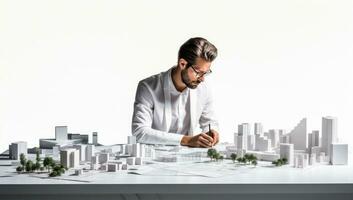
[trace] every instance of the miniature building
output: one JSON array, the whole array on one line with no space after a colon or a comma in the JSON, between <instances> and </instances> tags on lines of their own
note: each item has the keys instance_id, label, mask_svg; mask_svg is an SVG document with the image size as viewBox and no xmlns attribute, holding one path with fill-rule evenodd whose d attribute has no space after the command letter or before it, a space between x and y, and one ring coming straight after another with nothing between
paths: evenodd
<instances>
[{"instance_id":1,"label":"miniature building","mask_svg":"<svg viewBox=\"0 0 353 200\"><path fill-rule=\"evenodd\" d=\"M279 135L280 138L285 135L286 135L286 130L282 129L278 129ZM281 142L280 141L280 143L281 143Z\"/></svg>"},{"instance_id":2,"label":"miniature building","mask_svg":"<svg viewBox=\"0 0 353 200\"><path fill-rule=\"evenodd\" d=\"M328 157L325 153L326 152L320 152L319 159L319 161L320 163L329 162L329 158Z\"/></svg>"},{"instance_id":3,"label":"miniature building","mask_svg":"<svg viewBox=\"0 0 353 200\"><path fill-rule=\"evenodd\" d=\"M178 161L178 157L175 155L159 155L158 157L157 155L155 160L161 162L176 162Z\"/></svg>"},{"instance_id":4,"label":"miniature building","mask_svg":"<svg viewBox=\"0 0 353 200\"><path fill-rule=\"evenodd\" d=\"M68 136L67 130L67 126L56 126L55 129L55 139L39 139L39 145L40 149L52 149L54 146L59 145L60 147L71 146L75 144L80 144L84 143L84 137L79 137L82 135L76 134L74 135L80 135L73 138L69 139Z\"/></svg>"},{"instance_id":5,"label":"miniature building","mask_svg":"<svg viewBox=\"0 0 353 200\"><path fill-rule=\"evenodd\" d=\"M250 124L248 123L243 123L239 125L238 126L238 135L243 135L245 136L250 135L251 129Z\"/></svg>"},{"instance_id":6,"label":"miniature building","mask_svg":"<svg viewBox=\"0 0 353 200\"><path fill-rule=\"evenodd\" d=\"M347 165L348 163L348 144L339 144L335 143L330 145L330 151L331 151L329 155L331 165Z\"/></svg>"},{"instance_id":7,"label":"miniature building","mask_svg":"<svg viewBox=\"0 0 353 200\"><path fill-rule=\"evenodd\" d=\"M58 158L60 154L60 145L57 145L53 146L53 157Z\"/></svg>"},{"instance_id":8,"label":"miniature building","mask_svg":"<svg viewBox=\"0 0 353 200\"><path fill-rule=\"evenodd\" d=\"M280 157L280 155L275 153L268 152L252 151L248 151L245 153L250 154L252 154L256 156L258 160L267 161L272 161L270 162L278 160ZM241 157L245 156L243 155L241 156L239 157Z\"/></svg>"},{"instance_id":9,"label":"miniature building","mask_svg":"<svg viewBox=\"0 0 353 200\"><path fill-rule=\"evenodd\" d=\"M319 146L320 146L320 142L319 131L315 130L313 131L311 132L313 133L309 133L308 136L308 143L309 151L312 147Z\"/></svg>"},{"instance_id":10,"label":"miniature building","mask_svg":"<svg viewBox=\"0 0 353 200\"><path fill-rule=\"evenodd\" d=\"M290 138L289 134L285 135L280 136L280 143L290 143Z\"/></svg>"},{"instance_id":11,"label":"miniature building","mask_svg":"<svg viewBox=\"0 0 353 200\"><path fill-rule=\"evenodd\" d=\"M109 160L109 153L100 153L98 154L99 158L99 164L107 163Z\"/></svg>"},{"instance_id":12,"label":"miniature building","mask_svg":"<svg viewBox=\"0 0 353 200\"><path fill-rule=\"evenodd\" d=\"M331 152L330 148L332 143L336 143L338 142L337 131L337 118L333 117L323 117L322 120L322 150L330 159L330 152Z\"/></svg>"},{"instance_id":13,"label":"miniature building","mask_svg":"<svg viewBox=\"0 0 353 200\"><path fill-rule=\"evenodd\" d=\"M23 154L27 157L27 142L20 141L18 142L11 143L11 145L9 145L9 155L10 159L14 160L18 160L20 159L20 155Z\"/></svg>"},{"instance_id":14,"label":"miniature building","mask_svg":"<svg viewBox=\"0 0 353 200\"><path fill-rule=\"evenodd\" d=\"M283 159L281 158L286 158L287 160L289 165L293 165L294 163L294 145L292 144L285 143L281 143L280 146L280 158Z\"/></svg>"},{"instance_id":15,"label":"miniature building","mask_svg":"<svg viewBox=\"0 0 353 200\"><path fill-rule=\"evenodd\" d=\"M247 148L247 139L246 137L242 135L238 135L237 138L237 149L240 150L246 150Z\"/></svg>"},{"instance_id":16,"label":"miniature building","mask_svg":"<svg viewBox=\"0 0 353 200\"><path fill-rule=\"evenodd\" d=\"M77 144L79 145L74 145L74 149L75 147L78 151L79 149L79 160L81 161L85 161L86 155L85 156L87 145L83 144Z\"/></svg>"},{"instance_id":17,"label":"miniature building","mask_svg":"<svg viewBox=\"0 0 353 200\"><path fill-rule=\"evenodd\" d=\"M140 144L140 157L146 157L146 149L149 147L145 144Z\"/></svg>"},{"instance_id":18,"label":"miniature building","mask_svg":"<svg viewBox=\"0 0 353 200\"><path fill-rule=\"evenodd\" d=\"M95 146L90 144L88 145L87 146L85 154L86 158L84 159L87 161L91 161L93 155L94 157L95 153Z\"/></svg>"},{"instance_id":19,"label":"miniature building","mask_svg":"<svg viewBox=\"0 0 353 200\"><path fill-rule=\"evenodd\" d=\"M129 165L134 165L135 161L135 157L129 157L127 158L126 159L126 163Z\"/></svg>"},{"instance_id":20,"label":"miniature building","mask_svg":"<svg viewBox=\"0 0 353 200\"><path fill-rule=\"evenodd\" d=\"M125 147L125 154L130 154L131 156L132 152L133 146L132 144L127 144Z\"/></svg>"},{"instance_id":21,"label":"miniature building","mask_svg":"<svg viewBox=\"0 0 353 200\"><path fill-rule=\"evenodd\" d=\"M317 158L316 154L312 154L310 155L309 164L311 165L315 165L317 162Z\"/></svg>"},{"instance_id":22,"label":"miniature building","mask_svg":"<svg viewBox=\"0 0 353 200\"><path fill-rule=\"evenodd\" d=\"M76 169L74 175L78 176L83 174L83 170L81 169Z\"/></svg>"},{"instance_id":23,"label":"miniature building","mask_svg":"<svg viewBox=\"0 0 353 200\"><path fill-rule=\"evenodd\" d=\"M104 171L108 171L108 165L109 164L105 163L101 165L100 166L99 170Z\"/></svg>"},{"instance_id":24,"label":"miniature building","mask_svg":"<svg viewBox=\"0 0 353 200\"><path fill-rule=\"evenodd\" d=\"M311 148L310 151L311 155L314 156L315 156L316 160L316 162L320 162L320 158L319 160L320 156L321 148L320 146L315 146Z\"/></svg>"},{"instance_id":25,"label":"miniature building","mask_svg":"<svg viewBox=\"0 0 353 200\"><path fill-rule=\"evenodd\" d=\"M294 144L294 149L297 150L307 150L308 146L308 142L307 127L307 122L306 117L299 122L299 124L289 133L290 139L290 143Z\"/></svg>"},{"instance_id":26,"label":"miniature building","mask_svg":"<svg viewBox=\"0 0 353 200\"><path fill-rule=\"evenodd\" d=\"M258 151L270 151L271 149L271 140L267 139L267 137L258 135L256 135L256 140L255 145L256 143L255 150Z\"/></svg>"},{"instance_id":27,"label":"miniature building","mask_svg":"<svg viewBox=\"0 0 353 200\"><path fill-rule=\"evenodd\" d=\"M99 164L99 155L95 155L91 157L91 163L95 164Z\"/></svg>"},{"instance_id":28,"label":"miniature building","mask_svg":"<svg viewBox=\"0 0 353 200\"><path fill-rule=\"evenodd\" d=\"M79 150L72 148L68 148L70 149L64 149L60 151L60 163L65 167L70 168L74 168L79 166Z\"/></svg>"},{"instance_id":29,"label":"miniature building","mask_svg":"<svg viewBox=\"0 0 353 200\"><path fill-rule=\"evenodd\" d=\"M254 126L254 134L256 135L263 136L263 127L261 123L255 123Z\"/></svg>"},{"instance_id":30,"label":"miniature building","mask_svg":"<svg viewBox=\"0 0 353 200\"><path fill-rule=\"evenodd\" d=\"M67 129L68 130L67 126L55 126L55 140L59 142L62 142L67 140L68 138L68 133Z\"/></svg>"},{"instance_id":31,"label":"miniature building","mask_svg":"<svg viewBox=\"0 0 353 200\"><path fill-rule=\"evenodd\" d=\"M255 141L255 135L248 135L247 138L247 150L255 150L256 139Z\"/></svg>"},{"instance_id":32,"label":"miniature building","mask_svg":"<svg viewBox=\"0 0 353 200\"><path fill-rule=\"evenodd\" d=\"M136 144L136 137L134 136L128 136L128 144Z\"/></svg>"},{"instance_id":33,"label":"miniature building","mask_svg":"<svg viewBox=\"0 0 353 200\"><path fill-rule=\"evenodd\" d=\"M107 171L110 172L114 172L118 171L118 164L114 163L108 163L107 166Z\"/></svg>"},{"instance_id":34,"label":"miniature building","mask_svg":"<svg viewBox=\"0 0 353 200\"><path fill-rule=\"evenodd\" d=\"M92 135L92 144L94 145L98 145L98 133L97 132L93 132Z\"/></svg>"},{"instance_id":35,"label":"miniature building","mask_svg":"<svg viewBox=\"0 0 353 200\"><path fill-rule=\"evenodd\" d=\"M142 165L143 160L142 159L141 157L136 157L135 160L135 165Z\"/></svg>"},{"instance_id":36,"label":"miniature building","mask_svg":"<svg viewBox=\"0 0 353 200\"><path fill-rule=\"evenodd\" d=\"M297 168L306 168L309 164L309 155L305 153L298 153L300 154L296 154L294 160L294 167Z\"/></svg>"},{"instance_id":37,"label":"miniature building","mask_svg":"<svg viewBox=\"0 0 353 200\"><path fill-rule=\"evenodd\" d=\"M274 129L270 129L272 130L269 130L268 135L268 137L271 141L271 147L274 148L278 147L279 145L279 131Z\"/></svg>"},{"instance_id":38,"label":"miniature building","mask_svg":"<svg viewBox=\"0 0 353 200\"><path fill-rule=\"evenodd\" d=\"M140 148L140 144L139 143L136 143L132 144L132 147L131 156L136 157L140 157L141 156L140 153L141 153Z\"/></svg>"},{"instance_id":39,"label":"miniature building","mask_svg":"<svg viewBox=\"0 0 353 200\"><path fill-rule=\"evenodd\" d=\"M68 135L68 139L71 140L80 140L82 144L88 144L88 135L86 134L82 135L84 134L77 134L69 133Z\"/></svg>"}]
</instances>

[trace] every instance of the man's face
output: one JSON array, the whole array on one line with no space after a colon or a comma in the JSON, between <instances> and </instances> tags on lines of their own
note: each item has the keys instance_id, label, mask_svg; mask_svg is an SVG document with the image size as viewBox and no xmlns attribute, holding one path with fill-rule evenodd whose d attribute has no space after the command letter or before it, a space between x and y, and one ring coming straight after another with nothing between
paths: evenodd
<instances>
[{"instance_id":1,"label":"man's face","mask_svg":"<svg viewBox=\"0 0 353 200\"><path fill-rule=\"evenodd\" d=\"M210 70L211 62L209 62L201 58L197 58L196 61L196 63L190 67L185 67L181 72L181 78L183 82L187 87L191 89L195 89L203 80L204 82L204 78L203 74L204 74Z\"/></svg>"}]
</instances>

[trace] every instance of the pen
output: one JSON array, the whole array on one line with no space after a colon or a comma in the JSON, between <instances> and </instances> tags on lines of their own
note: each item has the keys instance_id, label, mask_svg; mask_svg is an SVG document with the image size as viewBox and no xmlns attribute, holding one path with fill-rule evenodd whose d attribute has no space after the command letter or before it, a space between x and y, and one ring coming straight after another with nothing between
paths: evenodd
<instances>
[{"instance_id":1,"label":"pen","mask_svg":"<svg viewBox=\"0 0 353 200\"><path fill-rule=\"evenodd\" d=\"M213 138L212 135L211 128L211 124L209 124L209 130L207 134L211 137ZM211 147L213 146L212 144Z\"/></svg>"}]
</instances>

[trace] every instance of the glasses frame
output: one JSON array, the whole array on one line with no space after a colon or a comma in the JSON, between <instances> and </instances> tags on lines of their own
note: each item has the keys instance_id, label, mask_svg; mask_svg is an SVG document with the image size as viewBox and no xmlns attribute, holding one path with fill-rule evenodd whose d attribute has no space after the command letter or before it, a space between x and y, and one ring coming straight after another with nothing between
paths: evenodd
<instances>
[{"instance_id":1,"label":"glasses frame","mask_svg":"<svg viewBox=\"0 0 353 200\"><path fill-rule=\"evenodd\" d=\"M201 72L195 69L194 65L189 66L192 68L197 78L205 77L211 74L212 72L212 70L210 69L206 72Z\"/></svg>"}]
</instances>

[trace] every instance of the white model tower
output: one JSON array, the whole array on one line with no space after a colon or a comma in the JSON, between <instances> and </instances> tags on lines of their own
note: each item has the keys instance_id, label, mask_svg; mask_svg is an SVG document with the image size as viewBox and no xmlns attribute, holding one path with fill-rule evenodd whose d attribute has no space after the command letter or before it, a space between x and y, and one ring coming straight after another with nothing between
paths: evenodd
<instances>
[{"instance_id":1,"label":"white model tower","mask_svg":"<svg viewBox=\"0 0 353 200\"><path fill-rule=\"evenodd\" d=\"M290 139L290 143L294 144L294 149L297 150L302 150L306 151L308 147L308 143L307 126L307 119L305 118L303 118L293 130L289 133Z\"/></svg>"},{"instance_id":2,"label":"white model tower","mask_svg":"<svg viewBox=\"0 0 353 200\"><path fill-rule=\"evenodd\" d=\"M337 129L337 118L333 117L323 117L322 120L322 152L326 152L325 153L329 158L330 156L330 151L331 153L330 147L331 149L331 144L336 143L338 142Z\"/></svg>"},{"instance_id":3,"label":"white model tower","mask_svg":"<svg viewBox=\"0 0 353 200\"><path fill-rule=\"evenodd\" d=\"M55 126L55 139L59 142L63 142L67 140L68 140L68 133L67 129L68 130L67 126Z\"/></svg>"}]
</instances>

